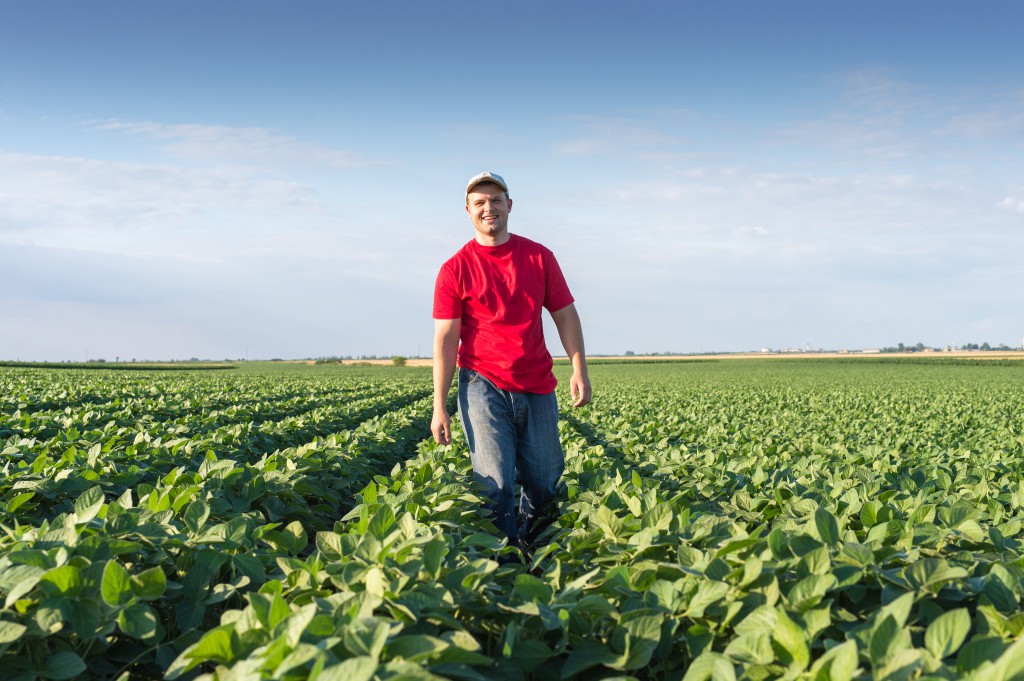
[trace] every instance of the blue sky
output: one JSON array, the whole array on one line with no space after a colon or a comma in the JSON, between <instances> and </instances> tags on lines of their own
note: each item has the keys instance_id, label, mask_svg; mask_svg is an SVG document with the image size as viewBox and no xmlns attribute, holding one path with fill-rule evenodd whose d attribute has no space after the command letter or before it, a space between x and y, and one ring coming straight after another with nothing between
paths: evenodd
<instances>
[{"instance_id":1,"label":"blue sky","mask_svg":"<svg viewBox=\"0 0 1024 681\"><path fill-rule=\"evenodd\" d=\"M898 344L1021 343L1024 327L1024 51L1018 38L1024 10L1021 3L901 2L528 2L490 6L477 3L41 2L0 6L0 293L1 359L316 357L332 355L428 355L431 343L430 295L439 265L473 235L462 204L465 179L486 168L507 178L514 204L509 227L554 249L576 297L590 353L735 351L785 347L866 348Z\"/></svg>"}]
</instances>

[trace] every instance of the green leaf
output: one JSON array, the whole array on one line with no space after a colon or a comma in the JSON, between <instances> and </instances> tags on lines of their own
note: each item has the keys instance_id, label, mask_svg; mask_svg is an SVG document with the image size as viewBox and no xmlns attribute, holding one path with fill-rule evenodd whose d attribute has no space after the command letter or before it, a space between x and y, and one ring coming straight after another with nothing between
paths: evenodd
<instances>
[{"instance_id":1,"label":"green leaf","mask_svg":"<svg viewBox=\"0 0 1024 681\"><path fill-rule=\"evenodd\" d=\"M108 605L115 607L124 606L132 600L134 596L129 574L116 560L108 560L104 569L101 584L101 596Z\"/></svg>"},{"instance_id":2,"label":"green leaf","mask_svg":"<svg viewBox=\"0 0 1024 681\"><path fill-rule=\"evenodd\" d=\"M819 604L827 593L836 583L836 579L832 574L822 575L813 574L796 583L791 589L786 598L793 609L801 612L813 608Z\"/></svg>"},{"instance_id":3,"label":"green leaf","mask_svg":"<svg viewBox=\"0 0 1024 681\"><path fill-rule=\"evenodd\" d=\"M66 651L47 656L42 668L37 670L40 677L57 681L71 679L85 672L87 668L80 656L73 652Z\"/></svg>"},{"instance_id":4,"label":"green leaf","mask_svg":"<svg viewBox=\"0 0 1024 681\"><path fill-rule=\"evenodd\" d=\"M927 589L934 590L943 583L957 579L965 579L968 575L965 569L958 567L950 567L946 560L939 558L927 558L916 561L904 570L904 576L915 589Z\"/></svg>"},{"instance_id":5,"label":"green leaf","mask_svg":"<svg viewBox=\"0 0 1024 681\"><path fill-rule=\"evenodd\" d=\"M530 574L523 573L516 576L513 591L528 602L536 602L546 604L550 603L553 594L552 589L546 582Z\"/></svg>"},{"instance_id":6,"label":"green leaf","mask_svg":"<svg viewBox=\"0 0 1024 681\"><path fill-rule=\"evenodd\" d=\"M957 656L956 666L958 673L969 672L978 669L984 662L995 662L1003 653L1007 646L999 637L992 636L990 637L975 637L963 646Z\"/></svg>"},{"instance_id":7,"label":"green leaf","mask_svg":"<svg viewBox=\"0 0 1024 681\"><path fill-rule=\"evenodd\" d=\"M390 628L386 623L372 618L358 618L342 630L342 643L349 652L357 656L363 656L377 660L380 656L387 641Z\"/></svg>"},{"instance_id":8,"label":"green leaf","mask_svg":"<svg viewBox=\"0 0 1024 681\"><path fill-rule=\"evenodd\" d=\"M629 642L628 649L629 653L625 662L620 668L626 670L640 669L647 666L659 644L664 615L660 614L637 616L626 620L626 617L633 613L623 614L621 628L625 630Z\"/></svg>"},{"instance_id":9,"label":"green leaf","mask_svg":"<svg viewBox=\"0 0 1024 681\"><path fill-rule=\"evenodd\" d=\"M804 671L810 662L810 652L802 628L790 619L784 610L777 608L778 622L772 634L780 660L792 671Z\"/></svg>"},{"instance_id":10,"label":"green leaf","mask_svg":"<svg viewBox=\"0 0 1024 681\"><path fill-rule=\"evenodd\" d=\"M341 539L341 535L330 531L319 531L315 537L315 543L317 548L326 560L339 560L343 555L343 548Z\"/></svg>"},{"instance_id":11,"label":"green leaf","mask_svg":"<svg viewBox=\"0 0 1024 681\"><path fill-rule=\"evenodd\" d=\"M133 638L142 639L153 637L157 633L158 621L156 613L147 603L136 603L124 609L119 613L118 625L125 634Z\"/></svg>"},{"instance_id":12,"label":"green leaf","mask_svg":"<svg viewBox=\"0 0 1024 681\"><path fill-rule=\"evenodd\" d=\"M21 506L36 494L33 492L25 492L15 496L7 502L7 510L8 514L12 514Z\"/></svg>"},{"instance_id":13,"label":"green leaf","mask_svg":"<svg viewBox=\"0 0 1024 681\"><path fill-rule=\"evenodd\" d=\"M793 555L789 547L786 533L779 528L775 528L768 534L768 544L773 556L779 560L783 560Z\"/></svg>"},{"instance_id":14,"label":"green leaf","mask_svg":"<svg viewBox=\"0 0 1024 681\"><path fill-rule=\"evenodd\" d=\"M34 566L24 565L15 565L2 571L3 588L8 589L4 604L4 608L10 608L20 599L31 591L39 582L44 570ZM11 554L7 554L9 559Z\"/></svg>"},{"instance_id":15,"label":"green leaf","mask_svg":"<svg viewBox=\"0 0 1024 681\"><path fill-rule=\"evenodd\" d=\"M614 664L620 656L606 646L596 641L589 639L584 639L574 647L562 667L560 674L561 679L569 679L588 669L597 666Z\"/></svg>"},{"instance_id":16,"label":"green leaf","mask_svg":"<svg viewBox=\"0 0 1024 681\"><path fill-rule=\"evenodd\" d=\"M239 644L233 624L224 624L206 632L198 642L183 652L181 656L191 660L186 671L204 662L215 662L227 664L235 660Z\"/></svg>"},{"instance_id":17,"label":"green leaf","mask_svg":"<svg viewBox=\"0 0 1024 681\"><path fill-rule=\"evenodd\" d=\"M225 547L231 549L240 549L245 547L252 546L252 539L250 535L251 530L249 519L243 516L234 516L225 524L224 533L224 539Z\"/></svg>"},{"instance_id":18,"label":"green leaf","mask_svg":"<svg viewBox=\"0 0 1024 681\"><path fill-rule=\"evenodd\" d=\"M877 612L875 620L876 624L880 624L886 616L891 616L899 628L906 625L911 610L914 602L915 594L908 592L895 599L883 607Z\"/></svg>"},{"instance_id":19,"label":"green leaf","mask_svg":"<svg viewBox=\"0 0 1024 681\"><path fill-rule=\"evenodd\" d=\"M371 518L367 527L367 533L376 537L382 540L385 538L387 530L394 524L396 519L394 512L391 507L385 504L376 510L374 514Z\"/></svg>"},{"instance_id":20,"label":"green leaf","mask_svg":"<svg viewBox=\"0 0 1024 681\"><path fill-rule=\"evenodd\" d=\"M432 577L437 579L443 559L447 555L449 548L448 542L440 537L436 537L428 542L423 548L424 570Z\"/></svg>"},{"instance_id":21,"label":"green leaf","mask_svg":"<svg viewBox=\"0 0 1024 681\"><path fill-rule=\"evenodd\" d=\"M147 601L155 600L163 596L166 589L166 577L163 571L160 567L153 567L131 577L131 583L133 592L136 597L142 600Z\"/></svg>"},{"instance_id":22,"label":"green leaf","mask_svg":"<svg viewBox=\"0 0 1024 681\"><path fill-rule=\"evenodd\" d=\"M78 567L69 564L49 570L38 579L39 587L48 595L58 595L73 596L78 594L82 586L82 576Z\"/></svg>"},{"instance_id":23,"label":"green leaf","mask_svg":"<svg viewBox=\"0 0 1024 681\"><path fill-rule=\"evenodd\" d=\"M186 526L192 534L198 534L204 526L210 515L211 511L208 505L203 500L196 500L189 504L183 516L183 520Z\"/></svg>"},{"instance_id":24,"label":"green leaf","mask_svg":"<svg viewBox=\"0 0 1024 681\"><path fill-rule=\"evenodd\" d=\"M480 645L470 633L460 630L444 632L440 638L449 645L437 659L437 664L462 665L492 665L493 661L490 657L482 654Z\"/></svg>"},{"instance_id":25,"label":"green leaf","mask_svg":"<svg viewBox=\"0 0 1024 681\"><path fill-rule=\"evenodd\" d=\"M709 651L698 656L688 668L682 681L736 681L735 671L733 663L723 654Z\"/></svg>"},{"instance_id":26,"label":"green leaf","mask_svg":"<svg viewBox=\"0 0 1024 681\"><path fill-rule=\"evenodd\" d=\"M409 661L422 663L437 658L449 645L442 640L428 635L401 635L386 645L386 652L389 659L404 659Z\"/></svg>"},{"instance_id":27,"label":"green leaf","mask_svg":"<svg viewBox=\"0 0 1024 681\"><path fill-rule=\"evenodd\" d=\"M554 656L554 651L540 640L530 639L523 640L517 639L512 646L510 657L523 672L531 673Z\"/></svg>"},{"instance_id":28,"label":"green leaf","mask_svg":"<svg viewBox=\"0 0 1024 681\"><path fill-rule=\"evenodd\" d=\"M997 675L1001 676L1006 681L1020 681L1024 680L1024 639L1019 639L1008 647L995 663Z\"/></svg>"},{"instance_id":29,"label":"green leaf","mask_svg":"<svg viewBox=\"0 0 1024 681\"><path fill-rule=\"evenodd\" d=\"M767 665L774 661L775 656L772 644L772 636L770 631L760 631L741 634L732 639L726 647L724 653L734 660L747 665Z\"/></svg>"},{"instance_id":30,"label":"green leaf","mask_svg":"<svg viewBox=\"0 0 1024 681\"><path fill-rule=\"evenodd\" d=\"M886 615L879 624L872 635L869 646L869 654L873 667L882 667L897 649L900 642L901 627L891 615Z\"/></svg>"},{"instance_id":31,"label":"green leaf","mask_svg":"<svg viewBox=\"0 0 1024 681\"><path fill-rule=\"evenodd\" d=\"M801 578L811 575L824 575L829 574L832 567L831 560L831 555L829 549L825 547L819 547L805 554L798 563L798 573Z\"/></svg>"},{"instance_id":32,"label":"green leaf","mask_svg":"<svg viewBox=\"0 0 1024 681\"><path fill-rule=\"evenodd\" d=\"M256 584L264 584L267 580L266 569L258 556L248 553L239 553L231 556L231 561L232 567L238 571L241 575L247 578ZM278 565L284 568L285 562L284 557L278 557Z\"/></svg>"},{"instance_id":33,"label":"green leaf","mask_svg":"<svg viewBox=\"0 0 1024 681\"><path fill-rule=\"evenodd\" d=\"M940 660L949 656L959 649L966 639L971 630L971 618L966 608L960 608L942 614L929 625L925 633L925 647L936 659Z\"/></svg>"},{"instance_id":34,"label":"green leaf","mask_svg":"<svg viewBox=\"0 0 1024 681\"><path fill-rule=\"evenodd\" d=\"M284 632L285 638L289 646L293 648L297 647L303 634L316 614L316 604L308 604L299 608L290 615L287 619Z\"/></svg>"},{"instance_id":35,"label":"green leaf","mask_svg":"<svg viewBox=\"0 0 1024 681\"><path fill-rule=\"evenodd\" d=\"M667 531L671 528L674 517L674 512L669 504L663 502L654 506L641 516L641 527L648 528L660 531Z\"/></svg>"},{"instance_id":36,"label":"green leaf","mask_svg":"<svg viewBox=\"0 0 1024 681\"><path fill-rule=\"evenodd\" d=\"M846 543L837 555L836 558L838 562L847 562L860 567L868 567L875 564L875 559L874 554L870 547L863 544L855 543Z\"/></svg>"},{"instance_id":37,"label":"green leaf","mask_svg":"<svg viewBox=\"0 0 1024 681\"><path fill-rule=\"evenodd\" d=\"M105 500L102 490L98 485L82 493L76 501L74 505L74 509L78 524L88 523L98 514Z\"/></svg>"},{"instance_id":38,"label":"green leaf","mask_svg":"<svg viewBox=\"0 0 1024 681\"><path fill-rule=\"evenodd\" d=\"M612 510L605 506L599 506L596 511L590 517L593 524L611 539L616 540L620 537L623 527L622 522L615 514Z\"/></svg>"},{"instance_id":39,"label":"green leaf","mask_svg":"<svg viewBox=\"0 0 1024 681\"><path fill-rule=\"evenodd\" d=\"M820 507L815 511L814 518L815 526L817 530L819 538L829 545L834 546L840 543L840 533L838 523L834 515L825 508Z\"/></svg>"},{"instance_id":40,"label":"green leaf","mask_svg":"<svg viewBox=\"0 0 1024 681\"><path fill-rule=\"evenodd\" d=\"M4 620L0 620L0 645L8 644L18 640L24 634L27 629L24 625Z\"/></svg>"},{"instance_id":41,"label":"green leaf","mask_svg":"<svg viewBox=\"0 0 1024 681\"><path fill-rule=\"evenodd\" d=\"M754 610L735 626L735 631L737 634L758 633L766 633L771 634L777 625L778 621L778 614L774 607L767 605L763 605Z\"/></svg>"},{"instance_id":42,"label":"green leaf","mask_svg":"<svg viewBox=\"0 0 1024 681\"><path fill-rule=\"evenodd\" d=\"M997 609L1004 614L1010 614L1018 610L1018 599L1014 589L1017 579L1005 568L997 563L993 565L985 579L983 592Z\"/></svg>"},{"instance_id":43,"label":"green leaf","mask_svg":"<svg viewBox=\"0 0 1024 681\"><path fill-rule=\"evenodd\" d=\"M340 663L325 668L316 677L310 676L310 681L372 681L378 669L378 663L375 658L363 656L348 658Z\"/></svg>"},{"instance_id":44,"label":"green leaf","mask_svg":"<svg viewBox=\"0 0 1024 681\"><path fill-rule=\"evenodd\" d=\"M960 525L976 516L978 512L976 508L971 504L965 501L960 501L949 507L938 508L938 516L943 525L954 528Z\"/></svg>"},{"instance_id":45,"label":"green leaf","mask_svg":"<svg viewBox=\"0 0 1024 681\"><path fill-rule=\"evenodd\" d=\"M299 521L293 521L286 526L283 530L283 534L288 538L288 548L293 555L297 555L303 551L308 544L308 539L305 530Z\"/></svg>"},{"instance_id":46,"label":"green leaf","mask_svg":"<svg viewBox=\"0 0 1024 681\"><path fill-rule=\"evenodd\" d=\"M841 644L835 646L824 653L812 666L810 672L812 681L851 681L856 673L858 665L858 653L856 643L849 640Z\"/></svg>"},{"instance_id":47,"label":"green leaf","mask_svg":"<svg viewBox=\"0 0 1024 681\"><path fill-rule=\"evenodd\" d=\"M911 647L903 647L895 651L882 667L873 669L874 677L885 681L910 681L921 677L918 672L924 664L924 657L925 651Z\"/></svg>"},{"instance_id":48,"label":"green leaf","mask_svg":"<svg viewBox=\"0 0 1024 681\"><path fill-rule=\"evenodd\" d=\"M273 630L280 623L284 621L291 615L292 611L286 600L278 593L275 593L270 596L269 607L266 612L267 612L265 625L267 629Z\"/></svg>"},{"instance_id":49,"label":"green leaf","mask_svg":"<svg viewBox=\"0 0 1024 681\"><path fill-rule=\"evenodd\" d=\"M725 598L731 588L728 583L720 581L709 580L705 580L700 582L696 592L688 604L684 615L697 619L703 617L705 611L709 606L721 603Z\"/></svg>"}]
</instances>

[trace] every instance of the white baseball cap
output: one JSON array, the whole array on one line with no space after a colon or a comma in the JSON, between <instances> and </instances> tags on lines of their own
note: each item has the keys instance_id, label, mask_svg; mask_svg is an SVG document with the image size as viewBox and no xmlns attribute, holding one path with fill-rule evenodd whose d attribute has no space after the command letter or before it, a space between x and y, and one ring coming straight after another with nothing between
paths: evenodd
<instances>
[{"instance_id":1,"label":"white baseball cap","mask_svg":"<svg viewBox=\"0 0 1024 681\"><path fill-rule=\"evenodd\" d=\"M476 175L469 180L466 191L467 196L476 185L486 182L490 182L499 185L508 195L508 187L506 182L500 175L490 172L483 172Z\"/></svg>"}]
</instances>

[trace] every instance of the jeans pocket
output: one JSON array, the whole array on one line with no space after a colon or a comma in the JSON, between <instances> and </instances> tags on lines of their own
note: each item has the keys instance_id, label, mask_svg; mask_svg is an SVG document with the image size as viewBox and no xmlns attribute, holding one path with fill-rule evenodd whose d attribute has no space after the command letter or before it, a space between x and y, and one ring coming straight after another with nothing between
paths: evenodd
<instances>
[{"instance_id":1,"label":"jeans pocket","mask_svg":"<svg viewBox=\"0 0 1024 681\"><path fill-rule=\"evenodd\" d=\"M479 372L471 369L463 368L459 368L459 377L460 383L467 385L473 385L480 377Z\"/></svg>"}]
</instances>

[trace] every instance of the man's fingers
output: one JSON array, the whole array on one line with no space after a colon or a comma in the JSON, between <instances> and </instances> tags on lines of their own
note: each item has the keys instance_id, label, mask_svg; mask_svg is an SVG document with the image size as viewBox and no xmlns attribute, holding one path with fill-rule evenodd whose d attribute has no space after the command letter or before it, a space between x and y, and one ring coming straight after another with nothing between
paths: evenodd
<instances>
[{"instance_id":1,"label":"man's fingers","mask_svg":"<svg viewBox=\"0 0 1024 681\"><path fill-rule=\"evenodd\" d=\"M451 440L451 424L450 419L446 415L442 416L435 416L431 424L431 432L437 444L444 445L450 444Z\"/></svg>"},{"instance_id":2,"label":"man's fingers","mask_svg":"<svg viewBox=\"0 0 1024 681\"><path fill-rule=\"evenodd\" d=\"M579 382L572 382L571 387L571 397L574 398L573 407L580 407L588 404L591 400L591 391L590 386L586 383L581 381Z\"/></svg>"}]
</instances>

